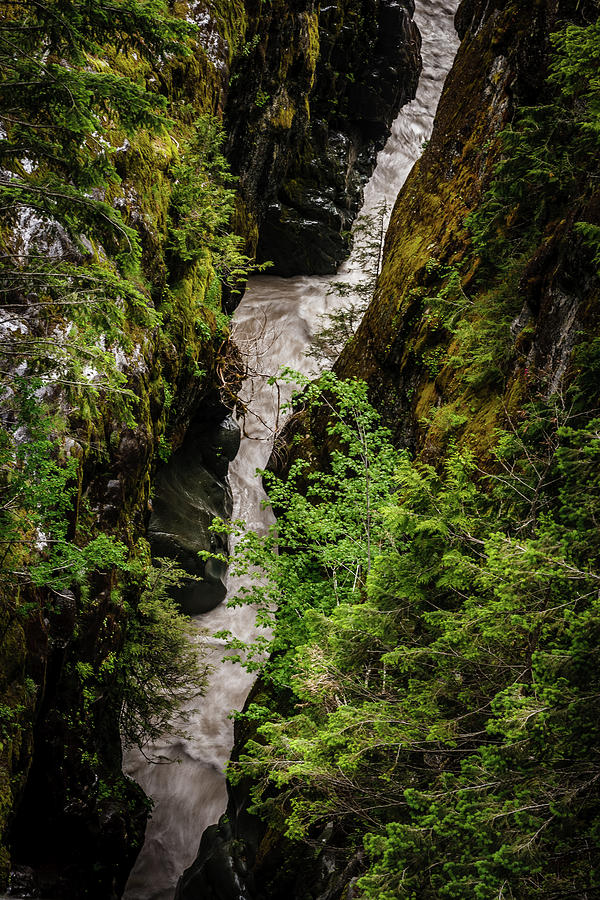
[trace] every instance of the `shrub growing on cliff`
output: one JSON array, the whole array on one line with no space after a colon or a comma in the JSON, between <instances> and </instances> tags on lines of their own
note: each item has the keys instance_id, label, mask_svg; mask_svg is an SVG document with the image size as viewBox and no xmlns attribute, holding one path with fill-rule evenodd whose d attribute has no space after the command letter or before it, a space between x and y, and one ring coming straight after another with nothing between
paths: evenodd
<instances>
[{"instance_id":1,"label":"shrub growing on cliff","mask_svg":"<svg viewBox=\"0 0 600 900\"><path fill-rule=\"evenodd\" d=\"M0 531L2 580L17 596L19 587L28 585L47 586L52 595L84 582L90 572L124 564L127 552L123 544L105 535L100 535L92 539L78 531L73 512L73 505L77 490L78 459L63 449L57 435L63 427L59 417L51 415L48 407L40 402L36 394L42 385L38 382L17 378L10 387L0 391L0 403L3 408L0 414Z\"/></svg>"},{"instance_id":2,"label":"shrub growing on cliff","mask_svg":"<svg viewBox=\"0 0 600 900\"><path fill-rule=\"evenodd\" d=\"M286 690L271 707L249 707L256 733L231 767L232 778L250 777L254 810L285 825L288 836L316 843L326 822L335 822L337 838L353 847L364 842L372 864L358 886L364 898L465 898L581 896L599 889L600 779L600 687L596 662L599 623L600 545L595 524L598 514L599 421L578 407L576 388L570 405L538 403L523 424L498 435L498 472L486 477L467 454L452 453L441 471L388 449L382 454L396 472L378 462L372 468L372 565L368 567L365 530L353 524L356 496L364 499L365 473L361 448L371 440L349 417L339 445L334 437L331 472L308 472L284 485L273 481L280 540L249 537L250 562L265 567L269 585L249 597L280 605L266 678ZM338 562L347 544L363 566L359 589L340 592ZM362 424L377 431L377 417L368 413ZM316 387L309 402L322 402ZM360 388L350 386L354 403Z\"/></svg>"},{"instance_id":3,"label":"shrub growing on cliff","mask_svg":"<svg viewBox=\"0 0 600 900\"><path fill-rule=\"evenodd\" d=\"M169 228L170 250L176 257L172 269L179 272L199 259L234 286L245 277L248 261L228 227L233 207L232 179L220 150L222 129L210 116L189 124L189 110L177 107L178 123L170 119L167 98L150 75L157 60L184 59L194 53L197 27L171 14L164 0L131 0L121 3L51 2L12 4L0 24L0 244L3 252L0 262L0 353L6 378L25 360L19 374L65 385L66 393L107 389L119 393L124 380L115 359L132 349L132 335L161 327L162 319L155 307L158 297L169 298L166 284L148 285L147 275L160 261L148 258L156 247L166 243ZM126 177L140 159L149 156L160 170L152 187Z\"/></svg>"},{"instance_id":4,"label":"shrub growing on cliff","mask_svg":"<svg viewBox=\"0 0 600 900\"><path fill-rule=\"evenodd\" d=\"M519 109L515 121L502 135L503 153L485 201L469 220L477 248L483 259L497 266L507 265L540 238L540 231L569 202L586 216L586 207L594 192L600 139L600 84L598 79L600 23L596 21L586 26L570 25L553 35L554 55L551 65L546 103ZM580 229L598 254L598 235L586 220L580 224Z\"/></svg>"},{"instance_id":5,"label":"shrub growing on cliff","mask_svg":"<svg viewBox=\"0 0 600 900\"><path fill-rule=\"evenodd\" d=\"M3 615L26 616L29 608L18 601L22 588L39 586L48 589L47 611L51 613L55 602L77 590L83 608L92 602L88 596L89 578L118 570L121 582L133 580L141 586L141 598L129 612L125 646L117 666L104 663L99 672L87 672L86 685L110 684L117 670L124 709L122 720L123 734L128 742L143 743L160 734L192 689L202 689L204 677L192 639L200 634L178 610L168 591L179 585L185 574L172 562L160 559L154 567L148 555L133 557L123 543L104 533L91 538L73 514L77 483L78 460L64 451L57 440L55 427L61 429L35 395L36 384L22 378L11 386L13 413L8 420L0 421L0 544L2 551ZM14 414L19 422L18 434L11 433L10 420Z\"/></svg>"},{"instance_id":6,"label":"shrub growing on cliff","mask_svg":"<svg viewBox=\"0 0 600 900\"><path fill-rule=\"evenodd\" d=\"M189 262L206 259L208 250L213 265L222 281L239 292L239 285L247 278L250 261L241 251L242 239L232 233L229 226L235 207L234 179L222 151L225 134L220 121L211 117L203 117L194 123L192 136L187 144L183 158L173 171L175 183L171 199L171 217L170 238L171 246L182 260Z\"/></svg>"}]
</instances>

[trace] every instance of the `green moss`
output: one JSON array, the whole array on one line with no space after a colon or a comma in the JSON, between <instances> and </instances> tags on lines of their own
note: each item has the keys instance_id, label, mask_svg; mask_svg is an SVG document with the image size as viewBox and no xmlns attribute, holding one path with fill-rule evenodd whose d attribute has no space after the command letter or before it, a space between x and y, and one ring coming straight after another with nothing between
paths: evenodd
<instances>
[{"instance_id":1,"label":"green moss","mask_svg":"<svg viewBox=\"0 0 600 900\"><path fill-rule=\"evenodd\" d=\"M275 100L273 112L270 118L270 123L273 128L286 131L291 129L296 113L295 107L291 104L289 97L283 88Z\"/></svg>"},{"instance_id":2,"label":"green moss","mask_svg":"<svg viewBox=\"0 0 600 900\"><path fill-rule=\"evenodd\" d=\"M229 50L229 65L234 57L244 43L249 26L249 20L243 0L210 0L210 7L211 11L219 23L220 31L227 43Z\"/></svg>"},{"instance_id":3,"label":"green moss","mask_svg":"<svg viewBox=\"0 0 600 900\"><path fill-rule=\"evenodd\" d=\"M320 52L319 21L317 12L311 14L307 14L305 19L306 25L305 24L306 41L305 50L308 63L308 69L310 73L310 84L311 90L314 85L315 75Z\"/></svg>"}]
</instances>

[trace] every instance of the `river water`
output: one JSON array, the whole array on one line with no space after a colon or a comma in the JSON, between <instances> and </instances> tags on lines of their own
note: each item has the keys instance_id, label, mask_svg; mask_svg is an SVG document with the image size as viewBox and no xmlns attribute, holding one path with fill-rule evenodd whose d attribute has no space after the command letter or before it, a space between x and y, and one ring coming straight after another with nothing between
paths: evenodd
<instances>
[{"instance_id":1,"label":"river water","mask_svg":"<svg viewBox=\"0 0 600 900\"><path fill-rule=\"evenodd\" d=\"M126 753L123 767L156 803L147 828L145 844L130 877L125 894L126 900L172 900L179 877L195 858L203 830L218 820L228 804L224 771L233 743L233 724L229 713L242 708L254 678L238 665L223 661L223 642L210 637L199 639L214 668L206 695L190 703L187 738L167 736L148 749L148 756L162 759L162 764L150 763L137 750ZM273 522L270 510L262 507L265 496L255 470L266 466L280 419L279 404L289 396L290 387L280 393L267 382L284 364L311 375L316 363L305 355L324 314L329 314L344 301L331 289L332 281L357 281L362 276L355 253L335 277L299 277L288 279L269 276L253 277L234 317L234 337L247 359L249 374L243 388L243 399L248 406L239 453L231 465L229 475L234 501L233 517L245 520L249 529L262 532ZM422 54L424 66L416 100L402 109L386 146L379 155L375 172L365 191L363 214L371 214L385 203L389 210L430 133L441 90L459 44L452 23L458 0L417 0L415 17L423 38ZM230 609L224 604L194 619L199 627L210 635L224 628L248 642L256 632L254 611L248 607ZM232 577L228 595L233 596L241 585Z\"/></svg>"}]
</instances>

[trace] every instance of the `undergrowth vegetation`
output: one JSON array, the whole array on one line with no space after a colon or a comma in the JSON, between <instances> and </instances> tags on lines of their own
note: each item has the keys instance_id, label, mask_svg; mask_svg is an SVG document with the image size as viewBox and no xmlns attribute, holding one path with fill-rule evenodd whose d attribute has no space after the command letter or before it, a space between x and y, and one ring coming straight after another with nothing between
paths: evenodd
<instances>
[{"instance_id":1,"label":"undergrowth vegetation","mask_svg":"<svg viewBox=\"0 0 600 900\"><path fill-rule=\"evenodd\" d=\"M302 402L328 410L331 469L315 473L299 461L286 481L266 475L279 523L267 536L248 535L239 546L238 570L255 572L256 582L237 601L257 603L262 624L276 625L273 638L246 652L236 641L231 645L251 667L259 666L270 701L251 704L246 714L257 731L229 772L233 781L250 778L253 808L293 838L317 842L327 822L334 822L339 839L367 850L372 865L358 884L364 898L435 897L469 898L579 896L599 888L600 796L598 645L600 562L597 522L600 511L600 419L583 408L575 387L566 400L541 401L496 436L496 472L485 474L467 452L452 452L439 471L394 449L365 395L365 384L339 382L329 374L302 394Z\"/></svg>"}]
</instances>

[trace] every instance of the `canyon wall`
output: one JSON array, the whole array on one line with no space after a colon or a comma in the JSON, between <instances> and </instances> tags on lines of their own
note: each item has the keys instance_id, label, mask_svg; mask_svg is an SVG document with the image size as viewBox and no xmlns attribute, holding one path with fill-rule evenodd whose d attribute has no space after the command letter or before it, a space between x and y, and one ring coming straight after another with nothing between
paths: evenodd
<instances>
[{"instance_id":1,"label":"canyon wall","mask_svg":"<svg viewBox=\"0 0 600 900\"><path fill-rule=\"evenodd\" d=\"M363 188L399 108L414 96L420 67L418 31L411 18L415 3L384 0L350 0L324 6L306 2L257 4L258 13L234 72L226 119L234 170L239 173L245 221L259 224L258 259L273 261L272 273L284 275L333 273L349 251L349 229L360 205Z\"/></svg>"},{"instance_id":2,"label":"canyon wall","mask_svg":"<svg viewBox=\"0 0 600 900\"><path fill-rule=\"evenodd\" d=\"M461 4L456 21L463 42L442 98L433 137L397 200L386 240L383 267L374 299L353 341L346 348L336 366L339 375L365 377L398 441L428 458L437 459L452 438L466 441L484 463L495 440L495 428L517 413L539 390L549 396L570 382L576 367L573 348L597 328L598 271L577 221L598 224L598 200L591 178L594 164L590 159L587 171L576 171L580 161L573 159L570 172L554 172L551 160L541 178L535 174L537 146L524 147L512 173L504 175L497 190L496 167L504 152L500 134L508 128L516 130L527 111L540 118L540 132L544 129L542 106L556 103L557 89L548 83L552 45L549 37L568 19L585 24L596 8L567 2L511 3L479 3L472 1ZM490 218L490 194L499 195L499 212L490 228L506 239L482 254L477 244L478 219Z\"/></svg>"}]
</instances>

